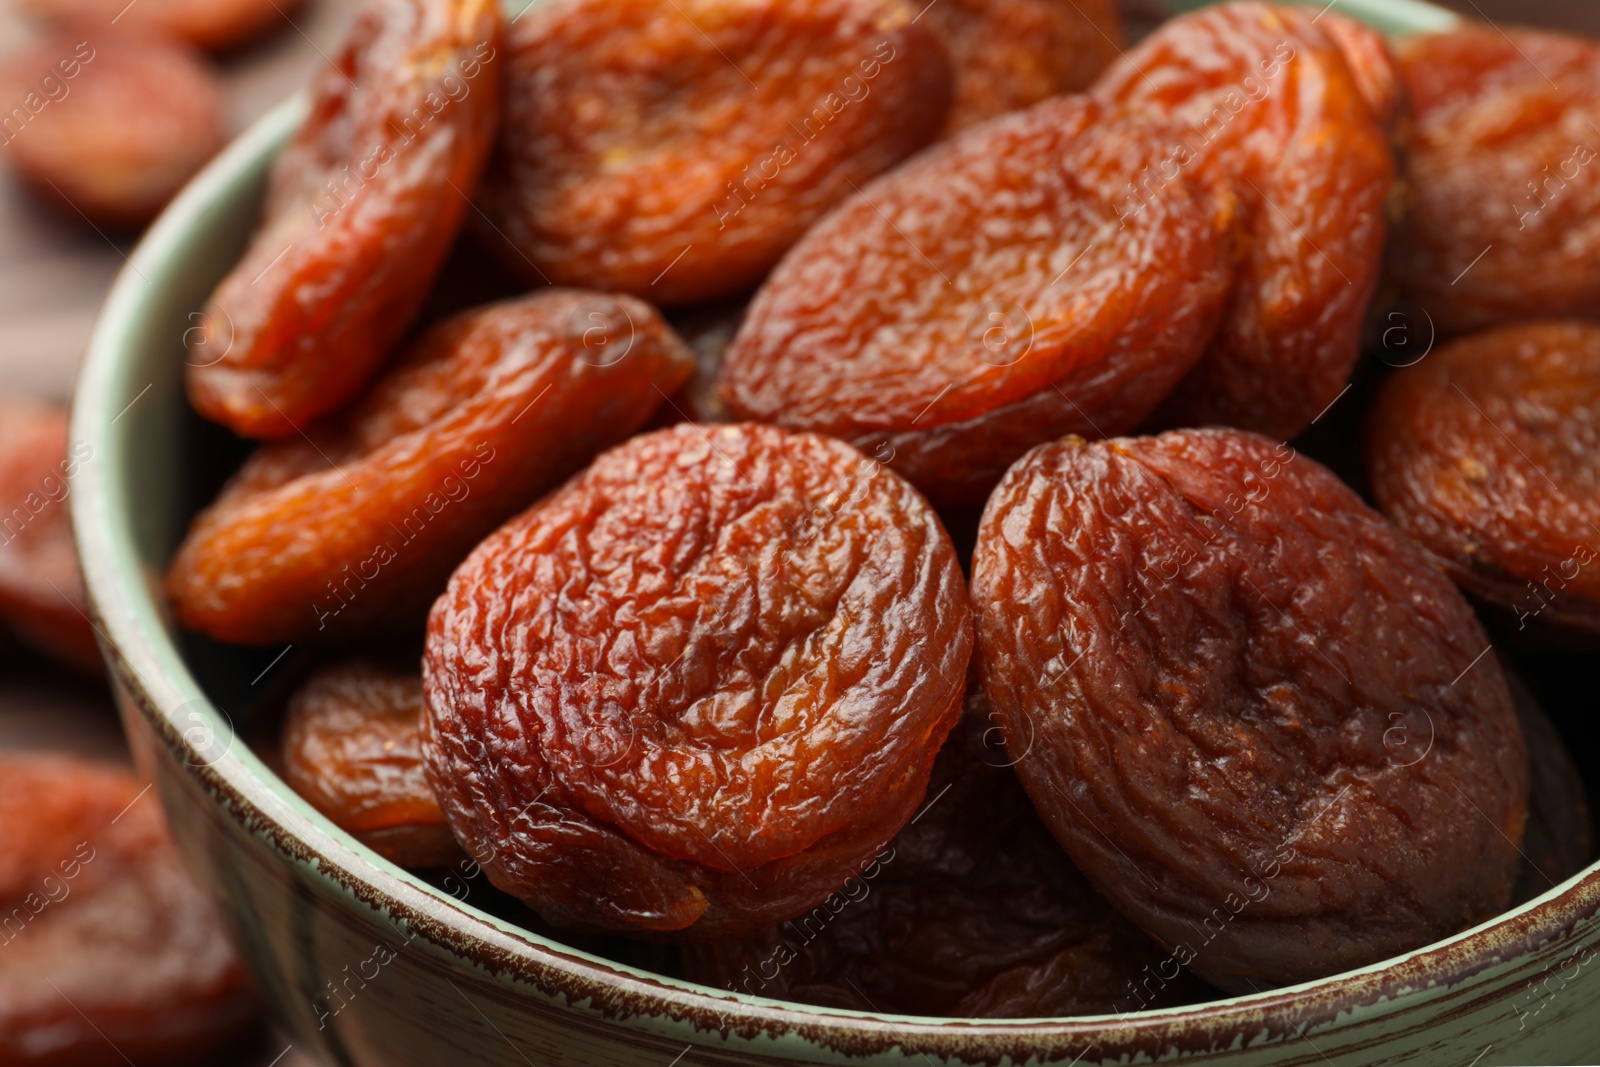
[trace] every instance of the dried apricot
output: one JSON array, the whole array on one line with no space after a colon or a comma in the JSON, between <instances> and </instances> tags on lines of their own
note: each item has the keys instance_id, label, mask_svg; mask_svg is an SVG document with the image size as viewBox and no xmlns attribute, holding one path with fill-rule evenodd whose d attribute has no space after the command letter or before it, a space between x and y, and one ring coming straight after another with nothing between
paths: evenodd
<instances>
[{"instance_id":1,"label":"dried apricot","mask_svg":"<svg viewBox=\"0 0 1600 1067\"><path fill-rule=\"evenodd\" d=\"M1425 309L1442 335L1454 335L1505 322L1594 314L1600 290L1600 169L1595 163L1600 143L1600 44L1590 40L1534 30L1465 25L1456 31L1411 38L1398 47L1402 74L1414 113L1414 139L1406 166L1410 207L1390 249L1390 272L1407 297Z\"/></svg>"},{"instance_id":2,"label":"dried apricot","mask_svg":"<svg viewBox=\"0 0 1600 1067\"><path fill-rule=\"evenodd\" d=\"M179 40L210 51L227 51L249 43L275 27L285 26L304 0L136 0L21 0L19 6L32 15L49 22L91 27L109 27Z\"/></svg>"},{"instance_id":3,"label":"dried apricot","mask_svg":"<svg viewBox=\"0 0 1600 1067\"><path fill-rule=\"evenodd\" d=\"M955 72L954 99L943 130L946 137L1008 111L1021 110L1053 95L1084 90L1119 55L1123 36L1113 0L933 0L921 0L919 16L948 48Z\"/></svg>"},{"instance_id":4,"label":"dried apricot","mask_svg":"<svg viewBox=\"0 0 1600 1067\"><path fill-rule=\"evenodd\" d=\"M196 519L170 566L166 586L179 622L186 628L239 644L272 644L421 616L461 558L488 532L606 448L630 435L692 371L692 358L651 307L628 297L554 290L461 313L430 329L350 410L312 428L299 440L269 443L254 453L214 503Z\"/></svg>"},{"instance_id":5,"label":"dried apricot","mask_svg":"<svg viewBox=\"0 0 1600 1067\"><path fill-rule=\"evenodd\" d=\"M0 959L0 1064L170 1063L224 1050L256 1022L258 1009L247 978L208 899L191 882L167 833L156 797L124 771L88 762L38 756L0 758Z\"/></svg>"},{"instance_id":6,"label":"dried apricot","mask_svg":"<svg viewBox=\"0 0 1600 1067\"><path fill-rule=\"evenodd\" d=\"M750 939L684 947L685 969L690 980L751 995L867 1011L928 1016L1012 1018L1132 1012L1150 999L1173 1004L1191 983L1158 947L1099 898L1040 821L996 739L1000 733L980 695L969 695L966 719L945 744L935 764L924 808L867 868L809 913Z\"/></svg>"},{"instance_id":7,"label":"dried apricot","mask_svg":"<svg viewBox=\"0 0 1600 1067\"><path fill-rule=\"evenodd\" d=\"M1373 494L1382 511L1438 559L1466 591L1513 614L1519 630L1535 621L1600 635L1600 326L1580 323L1541 323L1503 327L1457 340L1390 378L1369 418L1369 464Z\"/></svg>"},{"instance_id":8,"label":"dried apricot","mask_svg":"<svg viewBox=\"0 0 1600 1067\"><path fill-rule=\"evenodd\" d=\"M840 441L753 424L683 425L633 439L598 458L588 471L491 536L458 569L430 615L424 664L425 754L430 779L457 837L497 885L556 923L690 940L744 936L806 912L867 866L921 804L936 753L960 714L971 640L966 592L953 550L934 513L909 485Z\"/></svg>"},{"instance_id":9,"label":"dried apricot","mask_svg":"<svg viewBox=\"0 0 1600 1067\"><path fill-rule=\"evenodd\" d=\"M1517 873L1528 794L1528 756L1501 670L1470 607L1427 557L1324 468L1261 436L1236 430L1195 430L1093 443L1072 439L1035 449L1009 473L988 504L975 555L973 581L983 686L1011 741L1033 740L1016 769L1049 827L1099 891L1201 977L1226 990L1292 983L1371 963L1463 929L1506 908Z\"/></svg>"},{"instance_id":10,"label":"dried apricot","mask_svg":"<svg viewBox=\"0 0 1600 1067\"><path fill-rule=\"evenodd\" d=\"M412 323L464 217L497 131L500 111L500 15L494 0L366 0L342 49L313 84L310 116L275 162L261 224L244 256L215 292L188 335L188 393L198 411L248 437L280 438L339 408L357 394Z\"/></svg>"},{"instance_id":11,"label":"dried apricot","mask_svg":"<svg viewBox=\"0 0 1600 1067\"><path fill-rule=\"evenodd\" d=\"M1381 93L1372 71L1357 82L1340 47L1316 23L1341 17L1289 5L1236 0L1175 19L1156 31L1103 76L1093 91L1107 102L1176 120L1186 127L1160 164L1136 178L1142 203L1165 197L1172 176L1191 170L1232 180L1240 196L1247 234L1246 251L1226 317L1204 357L1156 417L1167 425L1228 424L1287 439L1298 434L1342 393L1357 359L1367 308L1380 276L1387 225L1384 206L1395 183L1396 167L1389 138L1363 92ZM1340 36L1353 45L1373 41L1352 29Z\"/></svg>"},{"instance_id":12,"label":"dried apricot","mask_svg":"<svg viewBox=\"0 0 1600 1067\"><path fill-rule=\"evenodd\" d=\"M102 666L73 545L67 501L70 490L69 480L94 451L83 441L69 445L67 413L61 408L0 396L0 616L35 646L77 665L97 670Z\"/></svg>"},{"instance_id":13,"label":"dried apricot","mask_svg":"<svg viewBox=\"0 0 1600 1067\"><path fill-rule=\"evenodd\" d=\"M326 669L314 675L292 699L284 726L282 745L286 781L296 792L340 827L398 865L409 867L447 866L463 859L423 770L421 743L423 708L420 676L399 676L362 663L350 663Z\"/></svg>"},{"instance_id":14,"label":"dried apricot","mask_svg":"<svg viewBox=\"0 0 1600 1067\"><path fill-rule=\"evenodd\" d=\"M931 149L865 189L814 227L759 291L725 361L721 390L735 415L840 436L887 463L942 505L979 501L1010 464L1032 445L1072 432L1124 432L1140 422L1194 363L1214 331L1231 278L1232 195L1180 179L1146 207L1135 202L1130 180L1167 150L1172 131L1153 123L1110 121L1105 108L1085 98L1062 97L992 121Z\"/></svg>"},{"instance_id":15,"label":"dried apricot","mask_svg":"<svg viewBox=\"0 0 1600 1067\"><path fill-rule=\"evenodd\" d=\"M819 215L936 136L949 104L951 75L945 50L904 0L560 0L534 6L510 29L506 126L481 200L491 227L485 242L530 282L596 286L628 292L664 305L721 299L749 291Z\"/></svg>"},{"instance_id":16,"label":"dried apricot","mask_svg":"<svg viewBox=\"0 0 1600 1067\"><path fill-rule=\"evenodd\" d=\"M222 90L217 76L203 60L184 46L154 38L119 36L86 38L64 35L52 37L7 60L0 91L13 106L0 123L1 158L36 192L58 203L68 216L111 227L133 227L150 220L223 144Z\"/></svg>"},{"instance_id":17,"label":"dried apricot","mask_svg":"<svg viewBox=\"0 0 1600 1067\"><path fill-rule=\"evenodd\" d=\"M1530 771L1529 813L1522 845L1522 868L1513 898L1513 904L1533 899L1584 869L1594 857L1593 835L1589 804L1583 779L1557 727L1546 714L1521 677L1505 665L1506 676L1529 751Z\"/></svg>"}]
</instances>

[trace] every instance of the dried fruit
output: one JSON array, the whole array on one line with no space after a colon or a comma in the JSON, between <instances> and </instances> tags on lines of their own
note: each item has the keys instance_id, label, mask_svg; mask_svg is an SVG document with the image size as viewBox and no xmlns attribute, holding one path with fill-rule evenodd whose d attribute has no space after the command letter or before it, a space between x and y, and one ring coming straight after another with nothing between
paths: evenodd
<instances>
[{"instance_id":1,"label":"dried fruit","mask_svg":"<svg viewBox=\"0 0 1600 1067\"><path fill-rule=\"evenodd\" d=\"M367 0L335 62L322 69L312 90L311 115L274 164L261 225L239 265L222 281L188 335L188 395L200 413L248 437L285 438L354 397L410 326L463 219L498 128L500 104L500 17L494 0Z\"/></svg>"},{"instance_id":2,"label":"dried fruit","mask_svg":"<svg viewBox=\"0 0 1600 1067\"><path fill-rule=\"evenodd\" d=\"M1389 380L1369 418L1369 465L1374 496L1384 513L1435 556L1466 591L1514 614L1518 630L1535 622L1600 634L1600 326L1576 323L1542 323L1504 327L1452 342Z\"/></svg>"},{"instance_id":3,"label":"dried fruit","mask_svg":"<svg viewBox=\"0 0 1600 1067\"><path fill-rule=\"evenodd\" d=\"M1001 114L1025 108L1054 95L1083 90L1118 56L1123 42L1116 6L1111 0L922 0L919 15L949 50L955 73L955 98L943 128L946 137Z\"/></svg>"},{"instance_id":4,"label":"dried fruit","mask_svg":"<svg viewBox=\"0 0 1600 1067\"><path fill-rule=\"evenodd\" d=\"M872 185L814 227L757 294L724 365L721 390L737 416L843 437L904 475L941 505L979 502L1009 464L1034 444L1071 432L1123 432L1138 424L1195 362L1212 334L1231 278L1232 196L1177 179L1162 196L1141 207L1128 181L1166 152L1172 131L1142 122L1109 121L1104 108L1084 98L1056 98L981 126L933 148Z\"/></svg>"},{"instance_id":5,"label":"dried fruit","mask_svg":"<svg viewBox=\"0 0 1600 1067\"><path fill-rule=\"evenodd\" d=\"M257 1021L257 1006L247 978L208 899L191 883L163 822L157 798L124 771L88 762L46 757L2 757L0 765L0 939L0 1064L79 1064L123 1062L172 1063L224 1050Z\"/></svg>"},{"instance_id":6,"label":"dried fruit","mask_svg":"<svg viewBox=\"0 0 1600 1067\"><path fill-rule=\"evenodd\" d=\"M442 867L464 859L424 774L421 749L423 709L420 677L393 674L360 662L327 668L312 677L291 701L282 737L285 780L297 793L339 826L396 864L407 867Z\"/></svg>"},{"instance_id":7,"label":"dried fruit","mask_svg":"<svg viewBox=\"0 0 1600 1067\"><path fill-rule=\"evenodd\" d=\"M748 935L810 910L868 865L921 804L936 751L959 716L971 641L965 589L951 546L931 509L908 485L839 441L751 424L704 427L687 424L637 438L597 459L587 472L485 540L456 572L430 617L424 667L428 774L457 838L498 886L560 924L697 940Z\"/></svg>"},{"instance_id":8,"label":"dried fruit","mask_svg":"<svg viewBox=\"0 0 1600 1067\"><path fill-rule=\"evenodd\" d=\"M904 0L560 0L531 8L510 30L506 127L481 200L490 223L485 242L530 282L598 286L632 293L658 304L683 304L735 296L752 288L813 221L865 182L934 138L949 106L951 74L944 49Z\"/></svg>"},{"instance_id":9,"label":"dried fruit","mask_svg":"<svg viewBox=\"0 0 1600 1067\"><path fill-rule=\"evenodd\" d=\"M1592 826L1585 784L1560 733L1521 678L1507 665L1503 665L1529 751L1530 781L1529 815L1522 844L1522 866L1512 903L1519 904L1540 895L1584 869L1594 858Z\"/></svg>"},{"instance_id":10,"label":"dried fruit","mask_svg":"<svg viewBox=\"0 0 1600 1067\"><path fill-rule=\"evenodd\" d=\"M70 490L68 480L94 453L84 441L68 445L67 413L62 409L0 395L0 616L31 643L71 663L94 670L102 667L87 609L86 599L73 545L67 501Z\"/></svg>"},{"instance_id":11,"label":"dried fruit","mask_svg":"<svg viewBox=\"0 0 1600 1067\"><path fill-rule=\"evenodd\" d=\"M1387 135L1364 92L1381 95L1381 73L1363 68L1358 83L1339 44L1381 46L1352 28L1331 39L1317 24L1341 17L1289 5L1237 0L1175 19L1159 29L1104 75L1093 90L1099 98L1136 111L1169 118L1187 127L1158 166L1137 178L1142 203L1163 197L1173 175L1195 171L1233 181L1245 213L1246 251L1227 314L1207 353L1157 416L1164 425L1228 424L1284 439L1297 435L1342 393L1357 358L1366 311L1379 277L1387 228L1384 207L1395 181L1395 163Z\"/></svg>"},{"instance_id":12,"label":"dried fruit","mask_svg":"<svg viewBox=\"0 0 1600 1067\"><path fill-rule=\"evenodd\" d=\"M1528 793L1528 756L1503 677L1471 609L1428 558L1325 469L1264 437L1233 430L1194 430L1091 444L1074 439L1039 447L1012 469L989 502L975 555L973 582L984 688L1011 739L1032 738L1032 749L1016 768L1049 827L1099 891L1201 977L1227 990L1293 983L1365 965L1458 931L1505 909L1517 874Z\"/></svg>"},{"instance_id":13,"label":"dried fruit","mask_svg":"<svg viewBox=\"0 0 1600 1067\"><path fill-rule=\"evenodd\" d=\"M1408 297L1425 309L1442 335L1454 335L1505 322L1594 314L1600 291L1600 171L1595 163L1600 144L1600 46L1591 40L1532 30L1465 26L1455 31L1412 38L1399 47L1399 61L1414 113L1415 137L1406 168L1411 207L1390 249L1390 272Z\"/></svg>"},{"instance_id":14,"label":"dried fruit","mask_svg":"<svg viewBox=\"0 0 1600 1067\"><path fill-rule=\"evenodd\" d=\"M181 625L224 641L260 646L421 617L465 553L501 522L578 469L596 453L630 435L692 371L692 357L649 306L628 297L553 290L461 313L433 328L352 408L295 440L266 444L253 454L215 502L197 518L168 570L167 590Z\"/></svg>"},{"instance_id":15,"label":"dried fruit","mask_svg":"<svg viewBox=\"0 0 1600 1067\"><path fill-rule=\"evenodd\" d=\"M0 91L11 110L0 118L0 142L6 163L36 192L59 203L66 215L103 226L134 227L151 219L223 143L222 91L214 71L186 47L155 38L53 36L6 60Z\"/></svg>"},{"instance_id":16,"label":"dried fruit","mask_svg":"<svg viewBox=\"0 0 1600 1067\"><path fill-rule=\"evenodd\" d=\"M34 16L50 22L89 27L110 27L183 41L211 51L227 51L251 42L273 28L284 26L302 4L302 0L137 0L136 4L123 0L24 0L18 5Z\"/></svg>"},{"instance_id":17,"label":"dried fruit","mask_svg":"<svg viewBox=\"0 0 1600 1067\"><path fill-rule=\"evenodd\" d=\"M1159 948L1100 899L1043 826L1013 772L981 693L969 696L967 716L937 757L925 807L866 870L809 913L751 939L685 947L685 968L691 980L752 995L867 1011L928 1016L1011 1018L1124 1013L1149 1005L1177 1003L1193 983Z\"/></svg>"}]
</instances>

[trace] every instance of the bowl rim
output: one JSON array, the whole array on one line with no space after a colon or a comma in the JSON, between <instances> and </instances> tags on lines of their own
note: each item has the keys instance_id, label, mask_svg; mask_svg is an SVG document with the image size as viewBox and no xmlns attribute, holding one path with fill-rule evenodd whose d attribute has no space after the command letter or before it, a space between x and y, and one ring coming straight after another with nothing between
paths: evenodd
<instances>
[{"instance_id":1,"label":"bowl rim","mask_svg":"<svg viewBox=\"0 0 1600 1067\"><path fill-rule=\"evenodd\" d=\"M864 1056L902 1050L982 1062L1099 1047L1105 1056L1144 1054L1155 1060L1175 1049L1198 1051L1294 1040L1345 1019L1371 1014L1406 997L1444 989L1547 941L1563 939L1600 910L1600 861L1535 899L1464 932L1370 966L1289 987L1187 1006L1102 1016L1013 1020L928 1018L817 1007L720 990L657 975L569 948L483 912L378 857L299 799L246 745L233 745L228 717L208 701L180 655L159 597L160 583L147 574L136 549L125 470L131 427L116 424L150 390L137 391L130 375L152 357L130 342L158 284L183 270L191 236L217 206L260 173L308 110L303 92L256 121L194 179L148 231L118 276L96 324L74 395L70 437L96 449L72 479L70 506L91 615L113 677L147 724L231 818L296 864L393 925L409 927L415 942L453 961L473 963L500 980L568 1003L569 1007L622 1019L624 1025L692 1041L696 1034L804 1040L843 1055ZM1457 16L1416 0L1405 0L1417 18L1399 28L1428 31L1452 24ZM1369 17L1379 0L1342 0L1345 11L1395 31L1394 17Z\"/></svg>"}]
</instances>

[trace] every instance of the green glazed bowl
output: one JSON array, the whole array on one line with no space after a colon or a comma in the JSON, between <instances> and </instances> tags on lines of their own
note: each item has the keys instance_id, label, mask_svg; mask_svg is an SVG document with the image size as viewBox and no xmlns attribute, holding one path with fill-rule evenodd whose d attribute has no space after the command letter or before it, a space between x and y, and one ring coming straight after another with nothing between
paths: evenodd
<instances>
[{"instance_id":1,"label":"green glazed bowl","mask_svg":"<svg viewBox=\"0 0 1600 1067\"><path fill-rule=\"evenodd\" d=\"M72 435L93 450L74 482L71 506L90 599L134 753L154 780L185 856L224 911L255 974L298 1049L332 1063L377 1067L453 1063L546 1067L819 1064L1104 1064L1183 1059L1232 1064L1472 1064L1593 1062L1600 1049L1600 965L1593 963L1600 938L1600 868L1594 867L1534 901L1456 937L1370 968L1268 993L1122 1017L1013 1021L911 1019L801 1006L706 989L620 965L552 942L474 907L490 895L479 872L463 869L440 889L384 861L307 806L237 737L224 708L241 709L270 679L273 658L180 640L163 605L159 576L207 485L192 472L227 450L189 412L183 391L184 338L211 289L241 254L255 220L268 162L305 113L297 98L262 119L198 177L153 227L118 280L100 319L76 395ZM1337 0L1341 9L1391 32L1442 29L1455 17L1415 0Z\"/></svg>"}]
</instances>

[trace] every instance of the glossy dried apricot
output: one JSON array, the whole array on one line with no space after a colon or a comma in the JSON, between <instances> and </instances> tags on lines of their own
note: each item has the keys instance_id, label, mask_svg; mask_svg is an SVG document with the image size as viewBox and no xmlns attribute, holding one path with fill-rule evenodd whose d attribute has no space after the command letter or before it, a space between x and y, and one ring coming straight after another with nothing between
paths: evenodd
<instances>
[{"instance_id":1,"label":"glossy dried apricot","mask_svg":"<svg viewBox=\"0 0 1600 1067\"><path fill-rule=\"evenodd\" d=\"M949 105L950 69L944 49L903 0L558 0L536 6L517 19L508 35L507 125L481 199L491 225L485 243L530 282L597 286L632 293L662 305L717 300L749 291L818 216L934 137Z\"/></svg>"},{"instance_id":2,"label":"glossy dried apricot","mask_svg":"<svg viewBox=\"0 0 1600 1067\"><path fill-rule=\"evenodd\" d=\"M29 642L73 664L96 670L102 667L74 549L68 508L69 480L94 453L83 441L69 445L67 413L63 409L0 395L0 616Z\"/></svg>"},{"instance_id":3,"label":"glossy dried apricot","mask_svg":"<svg viewBox=\"0 0 1600 1067\"><path fill-rule=\"evenodd\" d=\"M1594 859L1593 834L1589 804L1583 779L1561 734L1522 679L1506 665L1505 672L1529 752L1530 772L1529 814L1521 849L1523 861L1512 904L1534 899L1584 869Z\"/></svg>"},{"instance_id":4,"label":"glossy dried apricot","mask_svg":"<svg viewBox=\"0 0 1600 1067\"><path fill-rule=\"evenodd\" d=\"M1600 167L1595 160L1600 147L1600 44L1588 39L1526 29L1466 25L1452 32L1408 38L1397 50L1413 112L1414 136L1406 167L1410 207L1390 249L1390 272L1406 296L1424 308L1441 334L1452 335L1515 320L1594 315L1600 292Z\"/></svg>"},{"instance_id":5,"label":"glossy dried apricot","mask_svg":"<svg viewBox=\"0 0 1600 1067\"><path fill-rule=\"evenodd\" d=\"M89 27L116 27L121 30L180 40L209 51L227 51L248 43L270 30L290 24L289 19L303 4L303 0L138 0L134 4L126 0L22 0L18 5L31 15L49 22Z\"/></svg>"},{"instance_id":6,"label":"glossy dried apricot","mask_svg":"<svg viewBox=\"0 0 1600 1067\"><path fill-rule=\"evenodd\" d=\"M598 458L588 471L491 536L459 567L430 616L424 666L428 774L457 838L499 887L559 924L696 940L748 935L810 910L863 869L918 808L939 746L959 716L972 635L964 585L951 545L932 510L907 484L840 441L753 424L705 427L687 424L633 439Z\"/></svg>"},{"instance_id":7,"label":"glossy dried apricot","mask_svg":"<svg viewBox=\"0 0 1600 1067\"><path fill-rule=\"evenodd\" d=\"M1385 204L1395 183L1396 167L1388 137L1339 47L1317 24L1342 16L1288 5L1236 0L1175 19L1156 31L1102 77L1093 92L1110 103L1179 121L1184 128L1157 167L1137 178L1143 203L1165 196L1170 176L1192 170L1233 181L1245 214L1246 250L1227 314L1207 353L1157 416L1166 425L1230 424L1285 439L1297 435L1342 393L1357 359L1367 308L1380 276L1387 227ZM1370 72L1363 75L1366 92L1381 93ZM1353 30L1343 35L1349 42L1371 42Z\"/></svg>"},{"instance_id":8,"label":"glossy dried apricot","mask_svg":"<svg viewBox=\"0 0 1600 1067\"><path fill-rule=\"evenodd\" d=\"M962 726L951 735L936 761L925 807L864 871L812 911L754 938L684 947L686 975L693 981L751 995L867 1011L928 1016L1019 1018L1129 1012L1145 1004L1141 983L1149 978L1156 1003L1173 1003L1192 983L1158 948L1095 893L1042 824L1012 770L981 694L973 694Z\"/></svg>"},{"instance_id":9,"label":"glossy dried apricot","mask_svg":"<svg viewBox=\"0 0 1600 1067\"><path fill-rule=\"evenodd\" d=\"M500 15L494 0L366 0L343 47L313 85L310 116L273 165L262 222L241 260L219 286L185 338L189 348L187 382L190 399L200 413L248 437L285 438L354 397L409 328L461 224L497 132L500 112Z\"/></svg>"},{"instance_id":10,"label":"glossy dried apricot","mask_svg":"<svg viewBox=\"0 0 1600 1067\"><path fill-rule=\"evenodd\" d=\"M150 220L224 143L222 90L216 74L189 48L156 38L117 36L87 38L62 34L45 40L6 60L0 90L12 108L0 121L0 158L40 195L56 202L69 218L86 217L93 225L133 227Z\"/></svg>"},{"instance_id":11,"label":"glossy dried apricot","mask_svg":"<svg viewBox=\"0 0 1600 1067\"><path fill-rule=\"evenodd\" d=\"M183 1063L234 1044L258 1020L255 996L207 896L192 884L164 825L157 797L122 770L61 757L0 757L0 961L0 1064Z\"/></svg>"},{"instance_id":12,"label":"glossy dried apricot","mask_svg":"<svg viewBox=\"0 0 1600 1067\"><path fill-rule=\"evenodd\" d=\"M841 437L892 466L940 504L978 502L1011 463L1032 445L1072 432L1123 432L1138 424L1192 366L1214 331L1231 278L1232 195L1180 178L1147 207L1136 203L1130 181L1166 151L1172 132L1159 125L1112 120L1103 107L1082 97L1062 97L992 121L931 149L865 189L814 227L771 276L753 302L724 364L721 391L736 415Z\"/></svg>"},{"instance_id":13,"label":"glossy dried apricot","mask_svg":"<svg viewBox=\"0 0 1600 1067\"><path fill-rule=\"evenodd\" d=\"M170 565L166 587L180 624L223 641L262 646L421 617L456 565L485 534L585 464L595 453L629 436L692 371L692 358L651 307L630 297L553 290L460 313L426 332L356 405L295 440L263 444L194 524Z\"/></svg>"},{"instance_id":14,"label":"glossy dried apricot","mask_svg":"<svg viewBox=\"0 0 1600 1067\"><path fill-rule=\"evenodd\" d=\"M399 676L359 662L330 667L314 675L292 698L283 730L282 751L286 782L304 799L339 826L396 864L407 867L449 866L463 859L424 773L421 749L423 708L420 676Z\"/></svg>"},{"instance_id":15,"label":"glossy dried apricot","mask_svg":"<svg viewBox=\"0 0 1600 1067\"><path fill-rule=\"evenodd\" d=\"M1196 430L1094 443L1073 439L1035 449L1007 475L986 510L972 569L983 685L1011 740L1033 739L1016 768L1047 824L1098 890L1201 977L1226 990L1292 983L1364 965L1452 934L1506 908L1517 872L1528 794L1528 756L1502 673L1468 604L1424 554L1324 468L1259 435L1231 430Z\"/></svg>"},{"instance_id":16,"label":"glossy dried apricot","mask_svg":"<svg viewBox=\"0 0 1600 1067\"><path fill-rule=\"evenodd\" d=\"M920 0L918 18L937 34L950 54L955 73L954 99L943 132L948 136L1009 111L1019 110L1052 96L1085 89L1118 55L1123 41L1120 23L1113 0L933 0Z\"/></svg>"},{"instance_id":17,"label":"glossy dried apricot","mask_svg":"<svg viewBox=\"0 0 1600 1067\"><path fill-rule=\"evenodd\" d=\"M1600 635L1600 326L1577 323L1541 323L1503 327L1457 340L1393 375L1380 395L1368 421L1369 466L1373 495L1384 513L1429 551L1468 592L1511 613L1519 630L1536 622Z\"/></svg>"}]
</instances>

